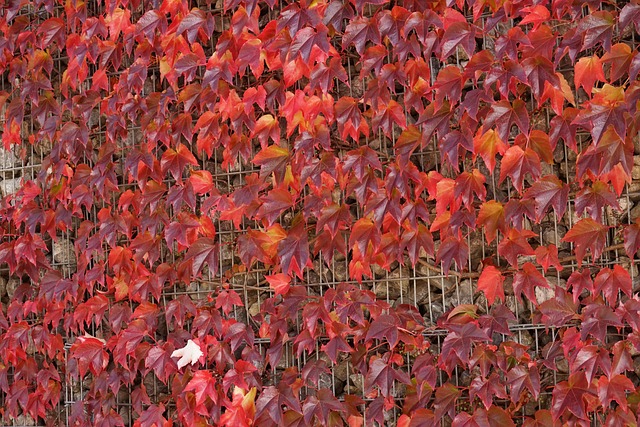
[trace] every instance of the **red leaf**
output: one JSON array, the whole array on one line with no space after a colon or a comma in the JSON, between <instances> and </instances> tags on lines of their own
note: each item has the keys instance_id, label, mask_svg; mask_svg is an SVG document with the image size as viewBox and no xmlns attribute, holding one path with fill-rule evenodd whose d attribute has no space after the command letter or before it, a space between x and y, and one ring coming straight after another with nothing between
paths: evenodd
<instances>
[{"instance_id":1,"label":"red leaf","mask_svg":"<svg viewBox=\"0 0 640 427\"><path fill-rule=\"evenodd\" d=\"M378 23L376 19L371 19L364 16L360 16L350 21L345 30L344 36L342 38L342 45L343 49L352 44L355 46L359 55L363 55L365 45L368 41L375 45L379 44L381 40L378 28Z\"/></svg>"},{"instance_id":2,"label":"red leaf","mask_svg":"<svg viewBox=\"0 0 640 427\"><path fill-rule=\"evenodd\" d=\"M612 127L620 138L624 140L626 136L626 121L624 115L625 110L624 105L624 92L622 88L615 87L605 84L588 104L586 109L581 109L575 120L571 123L580 125L588 129L593 137L595 146L598 146L609 127Z\"/></svg>"},{"instance_id":3,"label":"red leaf","mask_svg":"<svg viewBox=\"0 0 640 427\"><path fill-rule=\"evenodd\" d=\"M196 412L201 413L206 411L205 403L209 399L214 402L218 402L218 392L216 388L216 384L217 380L212 376L212 372L208 370L197 370L194 374L190 381L187 384L183 391L186 392L193 392L195 395L195 400Z\"/></svg>"},{"instance_id":4,"label":"red leaf","mask_svg":"<svg viewBox=\"0 0 640 427\"><path fill-rule=\"evenodd\" d=\"M450 382L449 381L436 389L434 406L435 404L435 419L439 420L443 418L444 415L449 415L452 419L455 412L455 404L458 398L462 395L462 391Z\"/></svg>"},{"instance_id":5,"label":"red leaf","mask_svg":"<svg viewBox=\"0 0 640 427\"><path fill-rule=\"evenodd\" d=\"M371 363L364 380L364 392L368 393L372 390L374 386L378 386L383 397L389 396L391 391L394 380L402 379L404 376L399 374L391 365L391 362L387 362L380 358L374 358Z\"/></svg>"},{"instance_id":6,"label":"red leaf","mask_svg":"<svg viewBox=\"0 0 640 427\"><path fill-rule=\"evenodd\" d=\"M544 90L545 84L547 82L557 89L561 89L560 84L560 79L556 74L554 64L548 59L539 55L538 56L527 58L522 61L522 65L526 73L531 90L536 99L539 103L543 102L541 98ZM527 134L528 130L523 132Z\"/></svg>"},{"instance_id":7,"label":"red leaf","mask_svg":"<svg viewBox=\"0 0 640 427\"><path fill-rule=\"evenodd\" d=\"M536 221L540 222L547 212L551 205L554 209L557 217L562 217L566 209L569 192L569 186L561 181L554 175L548 175L533 183L533 184L524 194L524 199L532 199L535 201Z\"/></svg>"},{"instance_id":8,"label":"red leaf","mask_svg":"<svg viewBox=\"0 0 640 427\"><path fill-rule=\"evenodd\" d=\"M289 152L287 149L275 144L261 150L260 152L256 154L252 161L255 165L260 166L260 178L271 175L270 174L275 172L276 183L282 182L286 169L289 158Z\"/></svg>"},{"instance_id":9,"label":"red leaf","mask_svg":"<svg viewBox=\"0 0 640 427\"><path fill-rule=\"evenodd\" d=\"M503 155L507 149L507 146L499 136L497 132L491 129L483 133L478 133L474 139L474 156L480 156L492 174L496 163L496 155L499 154Z\"/></svg>"},{"instance_id":10,"label":"red leaf","mask_svg":"<svg viewBox=\"0 0 640 427\"><path fill-rule=\"evenodd\" d=\"M626 252L629 257L633 259L637 253L640 248L640 218L636 218L633 224L627 225L624 229L623 233L624 237L624 247Z\"/></svg>"},{"instance_id":11,"label":"red leaf","mask_svg":"<svg viewBox=\"0 0 640 427\"><path fill-rule=\"evenodd\" d=\"M520 11L523 16L522 22L521 20L519 24L520 25L530 24L529 23L533 24L533 30L537 29L541 24L548 22L550 18L550 14L549 10L545 7L541 5L536 5L538 6L525 7Z\"/></svg>"},{"instance_id":12,"label":"red leaf","mask_svg":"<svg viewBox=\"0 0 640 427\"><path fill-rule=\"evenodd\" d=\"M576 88L583 87L587 95L591 96L592 90L596 81L605 82L605 77L600 58L596 55L580 58L575 65L575 70L574 79Z\"/></svg>"},{"instance_id":13,"label":"red leaf","mask_svg":"<svg viewBox=\"0 0 640 427\"><path fill-rule=\"evenodd\" d=\"M445 275L448 275L452 260L454 259L459 270L465 269L468 258L468 246L466 243L465 239L460 239L453 236L450 236L441 243L436 256L436 263L438 264L442 263L442 268Z\"/></svg>"},{"instance_id":14,"label":"red leaf","mask_svg":"<svg viewBox=\"0 0 640 427\"><path fill-rule=\"evenodd\" d=\"M487 299L488 304L491 306L498 296L504 303L505 298L503 286L504 278L499 270L493 266L486 266L483 270L478 280L478 291L483 291Z\"/></svg>"},{"instance_id":15,"label":"red leaf","mask_svg":"<svg viewBox=\"0 0 640 427\"><path fill-rule=\"evenodd\" d=\"M466 22L455 22L447 27L442 37L440 47L441 49L440 60L444 61L450 56L455 53L457 47L460 46L470 58L473 54L476 46L476 42L475 38L476 32L474 27Z\"/></svg>"},{"instance_id":16,"label":"red leaf","mask_svg":"<svg viewBox=\"0 0 640 427\"><path fill-rule=\"evenodd\" d=\"M516 268L518 264L518 257L521 255L527 256L535 254L532 248L527 241L527 238L536 237L536 234L528 230L519 231L514 229L509 229L506 236L501 241L498 246L498 254L506 259L512 267Z\"/></svg>"},{"instance_id":17,"label":"red leaf","mask_svg":"<svg viewBox=\"0 0 640 427\"><path fill-rule=\"evenodd\" d=\"M524 151L520 146L514 145L505 152L501 165L500 177L499 182L500 184L508 175L512 180L515 188L520 192L522 191L522 185L524 180L525 174L529 173L533 181L537 181L540 175L541 169L540 160L538 156L532 149L528 148Z\"/></svg>"},{"instance_id":18,"label":"red leaf","mask_svg":"<svg viewBox=\"0 0 640 427\"><path fill-rule=\"evenodd\" d=\"M602 292L606 300L611 307L615 308L619 292L623 292L630 297L632 296L632 280L629 272L617 263L612 270L608 268L604 268L599 271L594 280L594 292L598 293Z\"/></svg>"},{"instance_id":19,"label":"red leaf","mask_svg":"<svg viewBox=\"0 0 640 427\"><path fill-rule=\"evenodd\" d=\"M109 363L109 355L106 351L104 341L98 339L90 336L79 336L71 348L71 355L73 358L78 360L78 371L82 379L89 370L94 375L100 375L107 367Z\"/></svg>"},{"instance_id":20,"label":"red leaf","mask_svg":"<svg viewBox=\"0 0 640 427\"><path fill-rule=\"evenodd\" d=\"M168 148L162 156L161 165L161 169L164 175L168 170L177 182L181 182L184 169L188 164L197 166L198 162L186 146L182 144L178 144L176 149Z\"/></svg>"},{"instance_id":21,"label":"red leaf","mask_svg":"<svg viewBox=\"0 0 640 427\"><path fill-rule=\"evenodd\" d=\"M61 51L65 46L66 31L65 30L65 22L62 18L53 17L46 20L37 26L37 33L39 37L39 44L44 49L49 47L54 41L57 45Z\"/></svg>"},{"instance_id":22,"label":"red leaf","mask_svg":"<svg viewBox=\"0 0 640 427\"><path fill-rule=\"evenodd\" d=\"M528 262L523 265L522 270L517 272L514 278L513 285L514 293L520 300L523 293L531 302L536 303L537 301L535 290L536 287L549 288L548 282L540 272L536 269L534 265Z\"/></svg>"},{"instance_id":23,"label":"red leaf","mask_svg":"<svg viewBox=\"0 0 640 427\"><path fill-rule=\"evenodd\" d=\"M626 391L635 391L635 388L630 379L623 375L619 374L614 376L610 379L605 376L601 376L598 381L597 388L598 396L603 407L609 407L611 402L616 401L626 413L628 407Z\"/></svg>"},{"instance_id":24,"label":"red leaf","mask_svg":"<svg viewBox=\"0 0 640 427\"><path fill-rule=\"evenodd\" d=\"M356 221L352 228L349 240L349 244L352 248L357 245L361 253L365 253L370 242L374 248L378 247L381 239L380 230L371 219L364 217Z\"/></svg>"},{"instance_id":25,"label":"red leaf","mask_svg":"<svg viewBox=\"0 0 640 427\"><path fill-rule=\"evenodd\" d=\"M541 409L536 411L535 416L535 420L528 418L524 421L523 427L560 427L561 423L557 420L554 420L552 416L550 411L545 409Z\"/></svg>"},{"instance_id":26,"label":"red leaf","mask_svg":"<svg viewBox=\"0 0 640 427\"><path fill-rule=\"evenodd\" d=\"M400 251L407 250L408 255L413 267L415 267L416 263L421 252L423 249L428 256L433 256L434 252L434 244L432 236L427 227L419 223L416 229L410 229L403 232L400 244Z\"/></svg>"},{"instance_id":27,"label":"red leaf","mask_svg":"<svg viewBox=\"0 0 640 427\"><path fill-rule=\"evenodd\" d=\"M271 288L275 290L275 295L286 295L290 289L291 277L285 274L281 273L270 275L265 275L265 278L269 284Z\"/></svg>"},{"instance_id":28,"label":"red leaf","mask_svg":"<svg viewBox=\"0 0 640 427\"><path fill-rule=\"evenodd\" d=\"M576 372L571 375L567 381L563 381L559 383L554 387L553 392L552 406L551 410L554 420L558 420L563 415L570 412L580 419L589 420L586 410L586 403L585 398L591 394L595 394L593 390L589 385L586 379L584 372Z\"/></svg>"},{"instance_id":29,"label":"red leaf","mask_svg":"<svg viewBox=\"0 0 640 427\"><path fill-rule=\"evenodd\" d=\"M369 127L358 106L359 104L357 100L350 97L341 97L335 104L336 119L338 124L338 128L342 139L346 139L347 136L351 136L354 141L359 141L361 133L365 136L369 136Z\"/></svg>"},{"instance_id":30,"label":"red leaf","mask_svg":"<svg viewBox=\"0 0 640 427\"><path fill-rule=\"evenodd\" d=\"M305 227L305 223L298 218L296 223L287 234L287 235L278 245L278 253L283 273L288 274L295 272L300 279L304 278L302 270L306 267L310 259L309 253L307 233Z\"/></svg>"},{"instance_id":31,"label":"red leaf","mask_svg":"<svg viewBox=\"0 0 640 427\"><path fill-rule=\"evenodd\" d=\"M487 241L487 243L491 243L496 237L496 233L498 230L502 232L506 232L505 214L503 205L499 202L494 200L489 200L482 204L479 211L477 221L478 225L483 227Z\"/></svg>"},{"instance_id":32,"label":"red leaf","mask_svg":"<svg viewBox=\"0 0 640 427\"><path fill-rule=\"evenodd\" d=\"M613 33L613 29L616 23L614 15L608 11L596 11L585 16L579 23L577 29L584 37L581 50L589 49L599 44L601 44L605 51L609 51L611 47L611 41Z\"/></svg>"},{"instance_id":33,"label":"red leaf","mask_svg":"<svg viewBox=\"0 0 640 427\"><path fill-rule=\"evenodd\" d=\"M517 404L521 399L522 393L525 389L529 391L533 399L537 400L539 395L541 386L539 373L537 368L534 366L527 368L521 365L517 365L507 372L507 384L510 389L510 397L512 402Z\"/></svg>"},{"instance_id":34,"label":"red leaf","mask_svg":"<svg viewBox=\"0 0 640 427\"><path fill-rule=\"evenodd\" d=\"M608 185L597 179L591 186L585 186L576 196L575 207L577 215L582 215L585 210L596 222L602 222L602 214L603 208L609 206L619 211L621 210L616 196L610 189Z\"/></svg>"},{"instance_id":35,"label":"red leaf","mask_svg":"<svg viewBox=\"0 0 640 427\"><path fill-rule=\"evenodd\" d=\"M546 246L538 246L535 251L536 260L541 267L542 265L545 275L548 270L551 265L558 271L562 271L563 267L560 263L558 257L558 249L554 244L550 244Z\"/></svg>"},{"instance_id":36,"label":"red leaf","mask_svg":"<svg viewBox=\"0 0 640 427\"><path fill-rule=\"evenodd\" d=\"M460 362L464 367L470 360L469 354L473 343L478 342L485 342L489 341L489 337L473 322L460 325L453 324L449 326L450 332L445 339L442 345L442 349L438 359L438 365L444 368L448 373L452 372L454 367Z\"/></svg>"},{"instance_id":37,"label":"red leaf","mask_svg":"<svg viewBox=\"0 0 640 427\"><path fill-rule=\"evenodd\" d=\"M607 231L609 227L596 222L593 219L587 218L581 220L573 226L563 238L562 242L570 242L574 243L574 249L576 253L576 257L579 267L581 265L587 250L591 250L592 262L598 259L604 248L607 240Z\"/></svg>"}]
</instances>

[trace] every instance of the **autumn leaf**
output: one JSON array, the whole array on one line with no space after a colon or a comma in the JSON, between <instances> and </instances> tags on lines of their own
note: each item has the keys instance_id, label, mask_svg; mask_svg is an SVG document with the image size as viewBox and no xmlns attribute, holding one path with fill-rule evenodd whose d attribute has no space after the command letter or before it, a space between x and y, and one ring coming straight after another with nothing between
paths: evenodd
<instances>
[{"instance_id":1,"label":"autumn leaf","mask_svg":"<svg viewBox=\"0 0 640 427\"><path fill-rule=\"evenodd\" d=\"M547 175L536 181L527 190L524 195L524 199L531 199L535 201L536 222L540 222L549 209L549 207L553 207L558 218L563 216L567 206L569 191L569 186L561 181L554 175Z\"/></svg>"},{"instance_id":2,"label":"autumn leaf","mask_svg":"<svg viewBox=\"0 0 640 427\"><path fill-rule=\"evenodd\" d=\"M607 231L609 227L601 224L590 218L586 218L581 220L572 227L562 239L563 242L569 242L573 243L577 261L580 267L588 248L592 258L592 262L599 258L605 246L607 238Z\"/></svg>"},{"instance_id":3,"label":"autumn leaf","mask_svg":"<svg viewBox=\"0 0 640 427\"><path fill-rule=\"evenodd\" d=\"M503 286L504 278L499 270L493 266L486 266L482 271L478 280L478 290L483 292L487 299L488 305L493 305L496 298L500 298L503 302L505 298Z\"/></svg>"},{"instance_id":4,"label":"autumn leaf","mask_svg":"<svg viewBox=\"0 0 640 427\"><path fill-rule=\"evenodd\" d=\"M501 165L500 177L499 181L500 183L505 180L508 175L511 178L516 189L521 193L525 174L529 174L534 182L538 179L541 172L540 157L530 148L523 149L515 144L507 150L504 154Z\"/></svg>"},{"instance_id":5,"label":"autumn leaf","mask_svg":"<svg viewBox=\"0 0 640 427\"><path fill-rule=\"evenodd\" d=\"M291 279L288 275L281 273L270 275L265 275L265 278L269 284L270 287L274 290L276 295L286 295L290 288Z\"/></svg>"},{"instance_id":6,"label":"autumn leaf","mask_svg":"<svg viewBox=\"0 0 640 427\"><path fill-rule=\"evenodd\" d=\"M479 211L477 221L478 225L483 226L487 243L491 243L496 237L497 231L505 232L507 228L505 221L505 216L504 207L500 202L493 200L489 200L482 204Z\"/></svg>"},{"instance_id":7,"label":"autumn leaf","mask_svg":"<svg viewBox=\"0 0 640 427\"><path fill-rule=\"evenodd\" d=\"M546 288L550 288L547 281L543 275L537 270L533 264L527 262L521 267L523 268L514 275L513 286L514 294L522 301L521 295L523 294L529 301L536 303L537 299L535 292L535 287Z\"/></svg>"},{"instance_id":8,"label":"autumn leaf","mask_svg":"<svg viewBox=\"0 0 640 427\"><path fill-rule=\"evenodd\" d=\"M496 161L496 155L499 154L503 155L507 149L507 146L499 136L497 132L491 129L483 133L476 134L474 141L474 155L478 155L483 159L489 170L492 174L495 167Z\"/></svg>"},{"instance_id":9,"label":"autumn leaf","mask_svg":"<svg viewBox=\"0 0 640 427\"><path fill-rule=\"evenodd\" d=\"M276 183L282 182L286 169L286 165L289 158L289 151L285 148L275 144L263 149L255 155L252 161L255 165L260 166L260 176L263 177L275 172Z\"/></svg>"},{"instance_id":10,"label":"autumn leaf","mask_svg":"<svg viewBox=\"0 0 640 427\"><path fill-rule=\"evenodd\" d=\"M596 55L580 58L575 65L575 70L574 79L576 87L582 87L589 96L591 96L592 90L596 81L605 82L605 77L604 72L600 58Z\"/></svg>"},{"instance_id":11,"label":"autumn leaf","mask_svg":"<svg viewBox=\"0 0 640 427\"><path fill-rule=\"evenodd\" d=\"M585 398L595 393L592 387L590 387L583 372L576 372L570 376L568 380L560 382L554 387L553 392L552 406L551 411L555 421L568 412L570 412L580 419L588 420L586 404Z\"/></svg>"},{"instance_id":12,"label":"autumn leaf","mask_svg":"<svg viewBox=\"0 0 640 427\"><path fill-rule=\"evenodd\" d=\"M629 378L623 375L619 374L614 376L610 379L606 376L601 376L598 381L597 386L597 393L601 403L602 403L603 407L608 407L613 400L620 405L625 412L628 406L627 399L627 391L634 391L635 387Z\"/></svg>"},{"instance_id":13,"label":"autumn leaf","mask_svg":"<svg viewBox=\"0 0 640 427\"><path fill-rule=\"evenodd\" d=\"M498 254L506 259L513 268L517 267L518 263L518 256L526 256L535 255L534 251L526 239L537 236L536 234L528 230L523 230L519 231L515 229L509 229L505 237L500 242L498 245Z\"/></svg>"},{"instance_id":14,"label":"autumn leaf","mask_svg":"<svg viewBox=\"0 0 640 427\"><path fill-rule=\"evenodd\" d=\"M197 161L193 155L186 146L182 144L178 144L176 149L168 148L162 156L161 167L163 173L170 172L174 179L181 183L183 170L188 165L198 165Z\"/></svg>"},{"instance_id":15,"label":"autumn leaf","mask_svg":"<svg viewBox=\"0 0 640 427\"><path fill-rule=\"evenodd\" d=\"M103 340L87 335L78 338L71 348L71 355L73 358L78 360L78 370L80 377L84 377L88 371L94 375L98 375L106 369L109 363L109 356L106 350L105 342Z\"/></svg>"},{"instance_id":16,"label":"autumn leaf","mask_svg":"<svg viewBox=\"0 0 640 427\"><path fill-rule=\"evenodd\" d=\"M295 272L299 278L303 277L302 269L306 267L310 259L309 256L308 237L303 222L298 219L296 224L290 229L285 238L278 243L278 255L279 255L283 273L288 274Z\"/></svg>"}]
</instances>

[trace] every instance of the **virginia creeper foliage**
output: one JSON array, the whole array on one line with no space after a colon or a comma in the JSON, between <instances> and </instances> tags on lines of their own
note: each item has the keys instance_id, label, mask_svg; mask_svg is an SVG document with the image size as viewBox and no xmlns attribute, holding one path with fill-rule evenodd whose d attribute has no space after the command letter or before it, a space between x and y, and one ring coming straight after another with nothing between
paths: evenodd
<instances>
[{"instance_id":1,"label":"virginia creeper foliage","mask_svg":"<svg viewBox=\"0 0 640 427\"><path fill-rule=\"evenodd\" d=\"M3 174L0 214L2 281L0 319L0 415L6 422L25 416L49 425L106 426L386 425L393 420L398 426L463 425L588 425L593 418L606 425L638 425L639 407L640 301L634 260L640 247L640 214L631 208L640 198L640 114L639 1L588 0L262 0L5 1L0 9L0 58L3 155L21 175ZM433 279L404 282L394 273L420 270ZM518 325L537 331L527 341ZM123 399L131 403L130 416L121 412ZM68 241L68 261L58 257Z\"/></svg>"}]
</instances>

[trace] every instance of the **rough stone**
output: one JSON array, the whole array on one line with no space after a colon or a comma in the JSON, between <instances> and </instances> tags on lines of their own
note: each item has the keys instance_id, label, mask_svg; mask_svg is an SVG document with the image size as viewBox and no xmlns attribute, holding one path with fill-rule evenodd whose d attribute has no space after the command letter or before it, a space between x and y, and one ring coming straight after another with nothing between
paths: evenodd
<instances>
[{"instance_id":1,"label":"rough stone","mask_svg":"<svg viewBox=\"0 0 640 427\"><path fill-rule=\"evenodd\" d=\"M260 312L260 304L256 302L256 303L251 304L248 310L249 311L249 315L253 317L257 316Z\"/></svg>"},{"instance_id":2,"label":"rough stone","mask_svg":"<svg viewBox=\"0 0 640 427\"><path fill-rule=\"evenodd\" d=\"M333 281L338 282L343 282L348 280L348 270L347 266L345 262L341 262L335 261L331 269L329 270L328 277L331 277L331 272L333 273L332 277Z\"/></svg>"},{"instance_id":3,"label":"rough stone","mask_svg":"<svg viewBox=\"0 0 640 427\"><path fill-rule=\"evenodd\" d=\"M452 296L449 300L455 301L457 299L457 305L466 304L473 304L474 288L472 282L469 280L463 280L458 286L456 290Z\"/></svg>"},{"instance_id":4,"label":"rough stone","mask_svg":"<svg viewBox=\"0 0 640 427\"><path fill-rule=\"evenodd\" d=\"M428 300L431 290L430 286L423 281L415 280L415 286L411 286L407 295L410 304L416 305L416 306Z\"/></svg>"},{"instance_id":5,"label":"rough stone","mask_svg":"<svg viewBox=\"0 0 640 427\"><path fill-rule=\"evenodd\" d=\"M201 282L190 282L186 287L187 292L192 296L192 299L198 300L202 299L206 299L208 293L212 291L214 287L213 283L206 281Z\"/></svg>"},{"instance_id":6,"label":"rough stone","mask_svg":"<svg viewBox=\"0 0 640 427\"><path fill-rule=\"evenodd\" d=\"M555 291L553 286L549 288L536 287L535 290L535 294L537 303L540 304L555 297Z\"/></svg>"},{"instance_id":7,"label":"rough stone","mask_svg":"<svg viewBox=\"0 0 640 427\"><path fill-rule=\"evenodd\" d=\"M567 360L563 357L561 358L556 359L555 364L557 368L559 373L568 373L569 371L569 364Z\"/></svg>"},{"instance_id":8,"label":"rough stone","mask_svg":"<svg viewBox=\"0 0 640 427\"><path fill-rule=\"evenodd\" d=\"M13 171L9 171L16 167L20 164L20 159L16 156L12 150L7 150L1 147L0 148L0 170L5 172L3 176L10 177Z\"/></svg>"},{"instance_id":9,"label":"rough stone","mask_svg":"<svg viewBox=\"0 0 640 427\"><path fill-rule=\"evenodd\" d=\"M391 271L386 278L379 279L374 285L373 290L377 298L387 298L390 300L394 300L400 298L401 296L405 299L409 297L409 280L406 274L402 274L399 269Z\"/></svg>"},{"instance_id":10,"label":"rough stone","mask_svg":"<svg viewBox=\"0 0 640 427\"><path fill-rule=\"evenodd\" d=\"M525 330L520 331L516 332L511 336L507 337L506 340L518 343L528 347L532 348L534 344L534 340L530 332Z\"/></svg>"},{"instance_id":11,"label":"rough stone","mask_svg":"<svg viewBox=\"0 0 640 427\"><path fill-rule=\"evenodd\" d=\"M17 288L21 283L19 279L15 277L10 277L8 281L6 283L6 293L9 298L12 299L15 292Z\"/></svg>"},{"instance_id":12,"label":"rough stone","mask_svg":"<svg viewBox=\"0 0 640 427\"><path fill-rule=\"evenodd\" d=\"M358 394L361 394L364 386L364 379L362 375L360 374L354 373L349 375L349 382L350 388L354 389L358 391Z\"/></svg>"},{"instance_id":13,"label":"rough stone","mask_svg":"<svg viewBox=\"0 0 640 427\"><path fill-rule=\"evenodd\" d=\"M24 415L19 415L18 417L10 419L10 425L17 426L33 427L37 426L37 424L34 419L30 416L26 414L22 414Z\"/></svg>"},{"instance_id":14,"label":"rough stone","mask_svg":"<svg viewBox=\"0 0 640 427\"><path fill-rule=\"evenodd\" d=\"M630 219L633 221L639 217L640 217L640 204L638 204L631 208L630 215Z\"/></svg>"},{"instance_id":15,"label":"rough stone","mask_svg":"<svg viewBox=\"0 0 640 427\"><path fill-rule=\"evenodd\" d=\"M10 179L5 179L0 182L0 191L3 197L11 195L15 195L21 186L21 178L12 178Z\"/></svg>"},{"instance_id":16,"label":"rough stone","mask_svg":"<svg viewBox=\"0 0 640 427\"><path fill-rule=\"evenodd\" d=\"M55 263L60 264L75 264L75 252L73 244L68 240L64 238L58 238L56 241L52 242L52 247L53 259Z\"/></svg>"},{"instance_id":17,"label":"rough stone","mask_svg":"<svg viewBox=\"0 0 640 427\"><path fill-rule=\"evenodd\" d=\"M448 278L441 277L429 277L434 276L434 272L433 272L425 265L418 263L415 268L415 272L417 277L416 282L417 286L423 286L433 290L435 289L440 290L444 288L447 288L454 283L452 279Z\"/></svg>"}]
</instances>

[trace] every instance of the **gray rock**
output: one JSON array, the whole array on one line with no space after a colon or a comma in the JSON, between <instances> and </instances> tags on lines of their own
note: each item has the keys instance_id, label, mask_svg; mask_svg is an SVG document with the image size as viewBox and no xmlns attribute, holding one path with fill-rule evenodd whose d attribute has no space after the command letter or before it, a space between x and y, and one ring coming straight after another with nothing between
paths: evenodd
<instances>
[{"instance_id":1,"label":"gray rock","mask_svg":"<svg viewBox=\"0 0 640 427\"><path fill-rule=\"evenodd\" d=\"M9 419L9 425L18 426L23 426L34 427L38 425L35 421L31 416L27 414L22 414L24 415L19 415L18 417Z\"/></svg>"},{"instance_id":2,"label":"gray rock","mask_svg":"<svg viewBox=\"0 0 640 427\"><path fill-rule=\"evenodd\" d=\"M345 262L335 261L334 259L333 268L329 270L328 276L335 282L344 282L348 280L348 270L347 266Z\"/></svg>"},{"instance_id":3,"label":"gray rock","mask_svg":"<svg viewBox=\"0 0 640 427\"><path fill-rule=\"evenodd\" d=\"M556 368L557 368L559 373L561 373L565 374L569 372L569 364L566 358L562 357L556 359L555 364Z\"/></svg>"},{"instance_id":4,"label":"gray rock","mask_svg":"<svg viewBox=\"0 0 640 427\"><path fill-rule=\"evenodd\" d=\"M441 300L432 300L431 302L427 302L421 306L421 312L423 313L423 317L428 325L432 325L436 324L437 320L444 314L444 309Z\"/></svg>"},{"instance_id":5,"label":"gray rock","mask_svg":"<svg viewBox=\"0 0 640 427\"><path fill-rule=\"evenodd\" d=\"M4 177L10 177L13 173L12 169L20 165L21 162L19 158L14 154L13 150L7 150L0 146L0 168L4 173Z\"/></svg>"},{"instance_id":6,"label":"gray rock","mask_svg":"<svg viewBox=\"0 0 640 427\"><path fill-rule=\"evenodd\" d=\"M454 305L469 304L473 304L474 298L474 286L470 280L465 280L460 282L455 291L452 297L454 301L457 299L457 303Z\"/></svg>"},{"instance_id":7,"label":"gray rock","mask_svg":"<svg viewBox=\"0 0 640 427\"><path fill-rule=\"evenodd\" d=\"M14 277L10 277L8 281L6 283L6 293L9 298L12 299L15 292L18 286L20 286L21 282L18 278Z\"/></svg>"},{"instance_id":8,"label":"gray rock","mask_svg":"<svg viewBox=\"0 0 640 427\"><path fill-rule=\"evenodd\" d=\"M338 380L345 382L348 376L349 371L353 371L353 368L349 369L348 362L348 360L343 360L334 365L332 369L335 376Z\"/></svg>"},{"instance_id":9,"label":"gray rock","mask_svg":"<svg viewBox=\"0 0 640 427\"><path fill-rule=\"evenodd\" d=\"M6 197L10 195L15 195L21 187L21 178L13 178L9 179L5 179L0 182L0 192L2 197Z\"/></svg>"},{"instance_id":10,"label":"gray rock","mask_svg":"<svg viewBox=\"0 0 640 427\"><path fill-rule=\"evenodd\" d=\"M75 252L73 244L68 240L64 238L60 237L57 241L52 242L52 249L53 259L55 263L60 264L75 264Z\"/></svg>"},{"instance_id":11,"label":"gray rock","mask_svg":"<svg viewBox=\"0 0 640 427\"><path fill-rule=\"evenodd\" d=\"M383 299L387 298L391 300L402 298L404 303L409 297L409 281L408 274L402 274L400 269L397 269L390 272L387 277L377 280L372 288L377 297Z\"/></svg>"},{"instance_id":12,"label":"gray rock","mask_svg":"<svg viewBox=\"0 0 640 427\"><path fill-rule=\"evenodd\" d=\"M364 388L364 377L360 374L354 373L349 375L349 385L351 389L355 389L358 393L356 394L362 394L362 392Z\"/></svg>"},{"instance_id":13,"label":"gray rock","mask_svg":"<svg viewBox=\"0 0 640 427\"><path fill-rule=\"evenodd\" d=\"M535 294L537 303L540 304L555 297L555 288L552 284L550 288L535 287Z\"/></svg>"}]
</instances>

